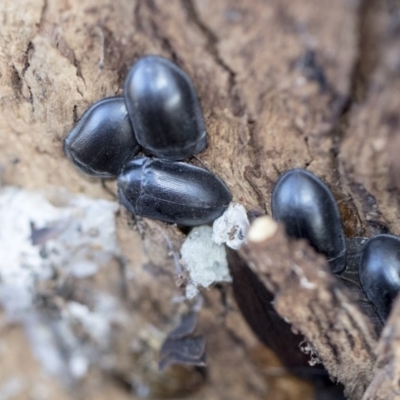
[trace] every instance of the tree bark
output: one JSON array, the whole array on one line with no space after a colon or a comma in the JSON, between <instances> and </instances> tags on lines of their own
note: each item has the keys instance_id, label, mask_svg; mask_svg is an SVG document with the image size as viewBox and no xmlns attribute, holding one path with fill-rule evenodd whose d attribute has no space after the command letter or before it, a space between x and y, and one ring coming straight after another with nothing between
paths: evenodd
<instances>
[{"instance_id":1,"label":"tree bark","mask_svg":"<svg viewBox=\"0 0 400 400\"><path fill-rule=\"evenodd\" d=\"M249 211L269 213L272 187L282 172L294 167L307 168L326 182L338 200L347 237L368 236L385 231L400 235L399 173L400 129L400 7L395 0L333 2L329 0L249 0L244 3L237 0L58 0L1 0L0 8L0 160L2 183L37 192L56 187L95 198L115 201L115 182L103 182L78 174L62 152L62 140L90 104L106 96L121 95L124 78L132 63L145 54L157 54L172 60L190 75L198 92L208 131L208 147L198 158L227 183L235 199ZM207 340L208 371L206 378L194 368L177 368L164 374L157 371L156 360L163 340L184 314L198 306L188 302L177 303L171 300L183 293L176 283L176 266L172 254L178 251L185 236L175 226L144 219L135 221L121 208L116 221L122 259L115 259L91 279L68 280L68 297L59 293L53 278L37 291L46 293L49 302L39 310L47 327L63 316L64 306L71 300L89 306L98 291L116 299L119 308L128 319L114 327L112 343L101 353L86 375L71 387L41 374L41 368L20 325L10 323L3 312L0 321L1 358L0 393L13 389L15 398L27 399L46 396L58 399L83 398L107 398L124 399L146 395L208 399L313 398L311 386L283 375L271 381L271 369L280 368L267 350L262 349L239 314L228 286L220 286L204 292L204 304L198 315L198 330ZM276 305L282 315L298 309L297 319L291 314L289 318L304 335L311 330L310 340L330 373L344 384L351 399L366 398L398 399L399 372L395 362L398 349L397 305L377 347L377 337L345 291L334 292L335 282L327 273L321 278L311 271L310 260L324 270L324 263L312 253L303 266L313 284L322 285L319 294L327 294L329 301L350 304L342 319L347 335L356 338L354 347L344 343L342 335L317 331L328 324L330 316L308 311L309 300L298 304L296 291L286 290ZM290 242L281 235L282 257L288 249L303 245ZM256 265L262 250L248 254ZM360 317L357 327L349 322L349 315ZM341 342L334 357L332 343Z\"/></svg>"}]
</instances>

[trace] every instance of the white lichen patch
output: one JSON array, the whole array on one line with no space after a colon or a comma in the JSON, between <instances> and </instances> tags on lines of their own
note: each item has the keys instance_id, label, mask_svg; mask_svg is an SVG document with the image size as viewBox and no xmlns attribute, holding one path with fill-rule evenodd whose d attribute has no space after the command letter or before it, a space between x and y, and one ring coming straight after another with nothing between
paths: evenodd
<instances>
[{"instance_id":1,"label":"white lichen patch","mask_svg":"<svg viewBox=\"0 0 400 400\"><path fill-rule=\"evenodd\" d=\"M112 326L126 322L127 317L121 312L117 300L104 293L95 294L93 310L83 304L72 301L67 302L61 313L60 318L54 319L47 318L34 310L22 321L36 357L41 363L47 373L58 377L64 384L68 385L85 376L91 364L98 365L102 354L109 346L112 335Z\"/></svg>"},{"instance_id":2,"label":"white lichen patch","mask_svg":"<svg viewBox=\"0 0 400 400\"><path fill-rule=\"evenodd\" d=\"M101 267L107 264L112 257L119 254L115 228L115 213L119 206L115 203L103 200L96 200L81 196L68 195L64 206L57 207L50 203L43 194L24 190L8 186L0 192L0 303L11 318L17 318L22 313L30 310L35 293L35 287L41 281L49 279L55 274L72 275L83 277L93 275Z\"/></svg>"},{"instance_id":3,"label":"white lichen patch","mask_svg":"<svg viewBox=\"0 0 400 400\"><path fill-rule=\"evenodd\" d=\"M58 314L53 318L43 311L44 304L40 305L41 291L42 286L58 287L69 278L77 279L90 277L106 266L113 257L118 257L120 253L116 236L115 214L118 209L118 203L70 194L64 191L59 191L57 204L50 202L43 193L28 191L13 187L6 187L0 191L0 303L8 320L20 322L24 327L33 349L34 353L46 371L60 378L63 382L68 383L85 375L91 363L96 363L101 352L108 346L113 326L123 320L119 308L118 301L105 293L91 292L91 307L67 298L58 297L53 305Z\"/></svg>"},{"instance_id":4,"label":"white lichen patch","mask_svg":"<svg viewBox=\"0 0 400 400\"><path fill-rule=\"evenodd\" d=\"M237 250L245 243L248 230L250 225L245 208L240 204L236 203L230 205L223 215L214 221L213 228L213 239L216 244L220 245L224 243L231 248Z\"/></svg>"},{"instance_id":5,"label":"white lichen patch","mask_svg":"<svg viewBox=\"0 0 400 400\"><path fill-rule=\"evenodd\" d=\"M17 398L20 394L24 388L24 382L22 378L18 377L14 377L3 383L2 381L0 384L0 400L11 400Z\"/></svg>"},{"instance_id":6,"label":"white lichen patch","mask_svg":"<svg viewBox=\"0 0 400 400\"><path fill-rule=\"evenodd\" d=\"M231 278L229 273L226 255L226 251L224 246L216 244L212 238L213 231L211 227L207 226L200 226L192 229L182 246L180 251L182 264L189 276L189 281L186 287L186 298L194 298L198 293L198 288L201 287L207 288L216 283L221 282L230 282Z\"/></svg>"}]
</instances>

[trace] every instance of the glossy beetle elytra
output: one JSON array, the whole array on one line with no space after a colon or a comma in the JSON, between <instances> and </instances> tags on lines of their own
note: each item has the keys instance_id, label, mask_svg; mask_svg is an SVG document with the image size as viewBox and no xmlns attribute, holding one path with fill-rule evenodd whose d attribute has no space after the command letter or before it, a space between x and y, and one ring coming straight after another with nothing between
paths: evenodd
<instances>
[{"instance_id":1,"label":"glossy beetle elytra","mask_svg":"<svg viewBox=\"0 0 400 400\"><path fill-rule=\"evenodd\" d=\"M86 173L97 176L106 178L118 175L127 160L137 154L140 148L135 138L123 98L121 97L109 97L101 100L92 105L83 115L64 141L64 152L72 161L77 166Z\"/></svg>"},{"instance_id":2,"label":"glossy beetle elytra","mask_svg":"<svg viewBox=\"0 0 400 400\"><path fill-rule=\"evenodd\" d=\"M272 208L275 218L285 223L288 234L293 237L308 239L317 251L337 261L346 250L346 259L341 260L341 265L334 264L335 275L352 293L352 297L358 304L363 313L372 321L378 337L388 316L394 300L400 290L400 238L389 235L378 235L370 239L356 237L344 240L344 235L341 225L340 216L332 195L324 184L307 171L293 170L283 175L276 184L272 198ZM272 304L274 297L260 279L238 255L229 250L229 267L232 275L234 295L243 316L260 340L275 351L285 366L295 373L300 372L304 377L313 379L313 373L323 379L323 372L306 367L298 348L299 337L292 333L283 319L276 313ZM327 237L334 243L333 250L326 246ZM343 398L340 390L333 395ZM340 235L340 240L335 243L335 235Z\"/></svg>"},{"instance_id":3,"label":"glossy beetle elytra","mask_svg":"<svg viewBox=\"0 0 400 400\"><path fill-rule=\"evenodd\" d=\"M373 237L367 241L363 248L359 270L361 284L366 295L370 301L374 304L376 311L383 322L386 320L389 314L394 300L400 290L400 238L391 235L381 234Z\"/></svg>"},{"instance_id":4,"label":"glossy beetle elytra","mask_svg":"<svg viewBox=\"0 0 400 400\"><path fill-rule=\"evenodd\" d=\"M310 172L300 169L294 169L287 172L280 177L274 188L271 203L273 217L278 221L284 223L287 234L291 237L307 239L311 245L318 252L326 256L333 273L339 273L344 270L346 261L345 256L346 249L344 232L341 222L339 211L334 198L330 191L324 183Z\"/></svg>"},{"instance_id":5,"label":"glossy beetle elytra","mask_svg":"<svg viewBox=\"0 0 400 400\"><path fill-rule=\"evenodd\" d=\"M202 113L195 89L190 79L183 70L169 61L159 56L145 56L134 64L126 78L124 88L124 96L126 104L137 140L146 151L156 157L173 160L181 160L203 150L206 145L206 131Z\"/></svg>"},{"instance_id":6,"label":"glossy beetle elytra","mask_svg":"<svg viewBox=\"0 0 400 400\"><path fill-rule=\"evenodd\" d=\"M334 262L332 269L336 272L342 273L346 265L345 255L346 245L339 212L333 197L329 190L318 178L306 171L297 169L285 173L276 183L272 197L272 209L274 218L285 224L287 232L291 237L308 239L315 250L334 260L341 259L339 265ZM335 399L344 399L342 388L335 385L331 387L326 370L320 364L310 368L308 361L310 357L302 353L299 348L303 337L292 332L290 326L278 315L273 306L274 296L260 280L244 261L240 259L238 254L228 250L229 268L232 276L234 296L245 319L261 341L274 350L283 363L291 372L318 383L325 392L326 387L334 391L333 395ZM334 246L329 246L328 240L334 241ZM339 235L339 241L335 242L335 235Z\"/></svg>"},{"instance_id":7,"label":"glossy beetle elytra","mask_svg":"<svg viewBox=\"0 0 400 400\"><path fill-rule=\"evenodd\" d=\"M125 207L134 214L173 223L189 226L205 224L214 220L221 215L232 200L229 190L220 179L208 171L185 163L139 157L129 162L118 178L118 189L120 200Z\"/></svg>"}]
</instances>

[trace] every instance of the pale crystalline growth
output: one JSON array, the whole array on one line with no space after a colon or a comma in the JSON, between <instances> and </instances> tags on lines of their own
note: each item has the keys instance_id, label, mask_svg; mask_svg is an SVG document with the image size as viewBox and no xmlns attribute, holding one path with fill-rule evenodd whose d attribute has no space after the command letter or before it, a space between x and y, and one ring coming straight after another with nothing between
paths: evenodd
<instances>
[{"instance_id":1,"label":"pale crystalline growth","mask_svg":"<svg viewBox=\"0 0 400 400\"><path fill-rule=\"evenodd\" d=\"M245 208L240 204L236 203L230 205L223 215L214 221L213 228L213 238L214 242L220 245L224 243L231 248L235 250L239 249L243 243L245 243L248 230L250 225Z\"/></svg>"},{"instance_id":2,"label":"pale crystalline growth","mask_svg":"<svg viewBox=\"0 0 400 400\"><path fill-rule=\"evenodd\" d=\"M194 298L198 292L198 287L202 287L206 288L218 282L230 282L231 278L229 273L225 250L224 246L218 245L212 240L212 228L208 226L199 226L192 229L181 248L181 261L189 276L189 281L186 290L186 298Z\"/></svg>"}]
</instances>

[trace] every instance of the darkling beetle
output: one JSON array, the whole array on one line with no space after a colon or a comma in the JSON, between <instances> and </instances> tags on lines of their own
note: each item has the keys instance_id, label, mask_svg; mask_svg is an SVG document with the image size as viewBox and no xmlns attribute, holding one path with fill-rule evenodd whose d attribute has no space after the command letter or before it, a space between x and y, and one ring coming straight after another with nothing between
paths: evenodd
<instances>
[{"instance_id":1,"label":"darkling beetle","mask_svg":"<svg viewBox=\"0 0 400 400\"><path fill-rule=\"evenodd\" d=\"M133 65L126 78L124 88L124 96L126 104L137 140L146 152L159 158L174 160L180 160L204 150L206 146L206 131L201 109L193 83L183 70L164 58L150 55L141 58Z\"/></svg>"},{"instance_id":2,"label":"darkling beetle","mask_svg":"<svg viewBox=\"0 0 400 400\"><path fill-rule=\"evenodd\" d=\"M123 97L109 97L101 100L93 104L83 115L64 141L64 151L74 164L84 172L98 177L107 178L114 177L118 175L126 161L136 155L140 148L134 135L124 101Z\"/></svg>"},{"instance_id":3,"label":"darkling beetle","mask_svg":"<svg viewBox=\"0 0 400 400\"><path fill-rule=\"evenodd\" d=\"M361 308L371 319L379 334L389 313L393 301L400 289L400 239L391 235L378 235L368 240L364 238L345 239L339 211L334 198L327 186L318 178L306 170L294 169L283 174L276 183L272 195L271 206L274 219L283 223L289 237L307 239L312 247L318 252L325 255L332 271L356 296ZM234 251L228 250L229 269L232 275L234 296L245 319L259 339L276 353L284 364L291 372L313 381L328 384L326 371L319 365L311 368L308 363L309 357L299 351L302 336L293 333L290 326L276 312L272 304L274 297L265 287L256 275Z\"/></svg>"},{"instance_id":4,"label":"darkling beetle","mask_svg":"<svg viewBox=\"0 0 400 400\"><path fill-rule=\"evenodd\" d=\"M367 297L374 306L383 324L388 317L393 303L400 289L400 239L396 236L384 234L380 234L373 237L367 241L363 248L359 268L360 281L363 289Z\"/></svg>"},{"instance_id":5,"label":"darkling beetle","mask_svg":"<svg viewBox=\"0 0 400 400\"><path fill-rule=\"evenodd\" d=\"M120 200L125 207L134 214L187 226L201 225L211 222L220 216L225 210L232 199L230 192L222 180L207 170L191 165L180 162L173 162L153 158L142 157L134 159L127 164L118 179L118 188Z\"/></svg>"},{"instance_id":6,"label":"darkling beetle","mask_svg":"<svg viewBox=\"0 0 400 400\"><path fill-rule=\"evenodd\" d=\"M323 182L310 172L300 169L295 169L287 172L280 177L273 190L271 207L274 219L283 223L289 237L307 239L312 247L318 252L326 256L332 272L341 280L345 281L352 269L356 269L356 274L352 276L353 283L362 288L364 294L374 308L382 323L387 319L393 302L400 289L400 238L390 235L377 235L368 240L359 240L362 238L350 238L346 242L338 208L331 192ZM353 259L346 260L346 246L353 248ZM354 258L358 246L359 257Z\"/></svg>"},{"instance_id":7,"label":"darkling beetle","mask_svg":"<svg viewBox=\"0 0 400 400\"><path fill-rule=\"evenodd\" d=\"M280 177L273 191L271 204L273 219L284 224L288 236L296 238L306 238L317 252L325 255L333 273L339 273L344 270L346 260L345 256L346 250L345 237L341 222L339 211L333 196L325 184L311 173L301 169L295 169L287 172Z\"/></svg>"},{"instance_id":8,"label":"darkling beetle","mask_svg":"<svg viewBox=\"0 0 400 400\"><path fill-rule=\"evenodd\" d=\"M125 81L124 98L118 97L106 98L92 105L84 114L64 141L64 152L83 172L105 178L118 176L118 191L120 200L127 209L135 214L172 223L188 226L205 224L213 221L223 213L233 198L224 182L208 171L185 163L172 161L181 159L203 150L206 145L206 131L200 106L194 86L188 76L178 67L166 59L156 56L145 56L137 61L131 69ZM134 158L140 148L138 141L146 151L162 159L144 157Z\"/></svg>"},{"instance_id":9,"label":"darkling beetle","mask_svg":"<svg viewBox=\"0 0 400 400\"><path fill-rule=\"evenodd\" d=\"M338 209L334 199L328 187L312 174L302 169L295 169L283 174L275 185L272 195L271 206L274 219L284 224L288 236L308 239L315 250L327 256L336 271L342 271L345 266L345 240ZM233 290L236 301L245 319L254 332L265 345L273 350L281 360L284 366L291 372L303 378L309 379L324 386L329 384L328 374L320 363L310 368L309 361L311 357L300 351L300 344L304 339L302 335L293 333L291 326L279 316L272 305L274 298L273 294L266 289L257 276L235 252L228 250L228 256L229 266L233 281Z\"/></svg>"}]
</instances>

